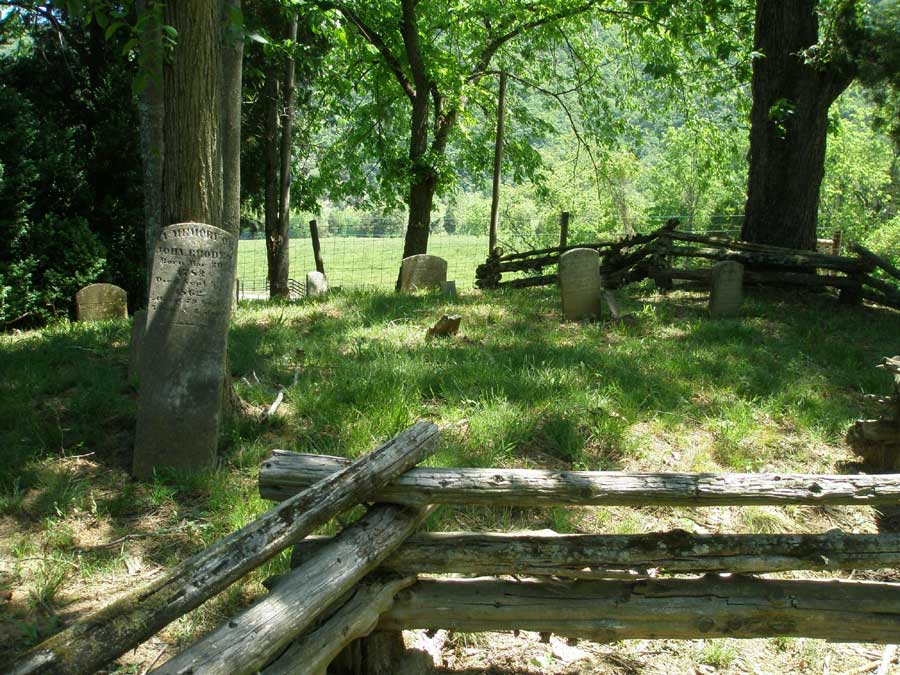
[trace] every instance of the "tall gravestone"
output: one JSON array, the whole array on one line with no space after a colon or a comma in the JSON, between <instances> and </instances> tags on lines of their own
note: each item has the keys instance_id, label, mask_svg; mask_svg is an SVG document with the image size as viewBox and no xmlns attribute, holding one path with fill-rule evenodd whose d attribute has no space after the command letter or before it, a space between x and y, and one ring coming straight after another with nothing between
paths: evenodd
<instances>
[{"instance_id":1,"label":"tall gravestone","mask_svg":"<svg viewBox=\"0 0 900 675\"><path fill-rule=\"evenodd\" d=\"M195 469L213 466L216 457L225 373L226 345L236 266L236 238L218 227L196 223L183 223L163 228L155 250L145 333L140 352L139 404L133 470L136 477L149 477L155 467Z\"/></svg>"},{"instance_id":2,"label":"tall gravestone","mask_svg":"<svg viewBox=\"0 0 900 675\"><path fill-rule=\"evenodd\" d=\"M96 321L110 319L127 319L127 294L125 290L115 285L103 283L89 285L79 290L75 295L76 307L76 317L78 321Z\"/></svg>"},{"instance_id":3,"label":"tall gravestone","mask_svg":"<svg viewBox=\"0 0 900 675\"><path fill-rule=\"evenodd\" d=\"M743 278L744 268L742 264L734 261L722 261L712 267L711 278L711 287L709 305L709 315L714 318L725 318L738 316L743 299Z\"/></svg>"},{"instance_id":4,"label":"tall gravestone","mask_svg":"<svg viewBox=\"0 0 900 675\"><path fill-rule=\"evenodd\" d=\"M409 293L418 290L428 290L440 288L441 284L447 280L447 261L437 256L422 254L418 254L403 259L401 264L400 287L401 292Z\"/></svg>"},{"instance_id":5,"label":"tall gravestone","mask_svg":"<svg viewBox=\"0 0 900 675\"><path fill-rule=\"evenodd\" d=\"M599 254L595 249L577 248L564 252L559 259L559 278L563 316L566 320L599 319L601 312L601 298L602 288L599 270Z\"/></svg>"}]
</instances>

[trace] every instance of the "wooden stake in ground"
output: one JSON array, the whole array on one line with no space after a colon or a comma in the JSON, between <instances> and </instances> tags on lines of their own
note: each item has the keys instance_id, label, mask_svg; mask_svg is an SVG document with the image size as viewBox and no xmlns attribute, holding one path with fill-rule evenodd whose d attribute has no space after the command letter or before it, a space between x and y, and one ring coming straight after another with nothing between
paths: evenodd
<instances>
[{"instance_id":1,"label":"wooden stake in ground","mask_svg":"<svg viewBox=\"0 0 900 675\"><path fill-rule=\"evenodd\" d=\"M367 499L379 488L423 459L434 450L439 434L437 427L430 422L420 421L371 453L355 461L349 466L272 509L241 529L176 566L150 583L77 622L33 648L14 666L13 675L49 674L70 675L91 673L148 638L165 625L194 608L342 511Z\"/></svg>"}]
</instances>

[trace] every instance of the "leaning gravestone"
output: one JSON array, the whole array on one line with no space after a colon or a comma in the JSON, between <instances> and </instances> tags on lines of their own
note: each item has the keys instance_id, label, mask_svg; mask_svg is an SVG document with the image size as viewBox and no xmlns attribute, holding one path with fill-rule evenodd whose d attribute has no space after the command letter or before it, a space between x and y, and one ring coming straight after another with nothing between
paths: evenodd
<instances>
[{"instance_id":1,"label":"leaning gravestone","mask_svg":"<svg viewBox=\"0 0 900 675\"><path fill-rule=\"evenodd\" d=\"M196 223L183 223L162 228L154 255L145 335L141 346L139 404L133 471L138 478L150 477L157 466L191 469L207 468L215 464L225 373L226 343L235 274L236 238L218 227Z\"/></svg>"},{"instance_id":2,"label":"leaning gravestone","mask_svg":"<svg viewBox=\"0 0 900 675\"><path fill-rule=\"evenodd\" d=\"M127 294L125 290L115 285L103 283L97 283L84 287L76 293L76 316L78 321L96 321L110 319L122 319L127 318Z\"/></svg>"},{"instance_id":3,"label":"leaning gravestone","mask_svg":"<svg viewBox=\"0 0 900 675\"><path fill-rule=\"evenodd\" d=\"M563 315L566 320L596 319L600 317L602 288L599 270L599 254L595 249L577 248L564 252L559 259L559 280Z\"/></svg>"},{"instance_id":4,"label":"leaning gravestone","mask_svg":"<svg viewBox=\"0 0 900 675\"><path fill-rule=\"evenodd\" d=\"M307 272L306 281L306 297L312 297L326 294L328 290L328 286L326 277L323 273L316 271Z\"/></svg>"},{"instance_id":5,"label":"leaning gravestone","mask_svg":"<svg viewBox=\"0 0 900 675\"><path fill-rule=\"evenodd\" d=\"M401 264L400 285L400 290L407 293L419 290L437 289L446 281L448 268L447 261L437 256L422 254L418 254L403 259Z\"/></svg>"},{"instance_id":6,"label":"leaning gravestone","mask_svg":"<svg viewBox=\"0 0 900 675\"><path fill-rule=\"evenodd\" d=\"M734 261L722 261L712 267L711 278L711 288L709 304L709 315L714 318L726 318L738 315L743 299L743 277L744 269L742 264Z\"/></svg>"}]
</instances>

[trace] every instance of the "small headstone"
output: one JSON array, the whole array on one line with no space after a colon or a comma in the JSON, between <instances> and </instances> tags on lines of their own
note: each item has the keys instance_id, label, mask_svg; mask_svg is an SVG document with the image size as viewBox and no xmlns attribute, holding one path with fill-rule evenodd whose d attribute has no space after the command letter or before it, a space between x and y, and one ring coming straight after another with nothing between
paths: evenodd
<instances>
[{"instance_id":1,"label":"small headstone","mask_svg":"<svg viewBox=\"0 0 900 675\"><path fill-rule=\"evenodd\" d=\"M445 281L440 283L440 289L441 293L449 298L454 299L457 297L457 292L456 283L454 279L449 281Z\"/></svg>"},{"instance_id":2,"label":"small headstone","mask_svg":"<svg viewBox=\"0 0 900 675\"><path fill-rule=\"evenodd\" d=\"M564 252L559 258L559 278L563 316L566 320L599 319L601 312L601 298L602 288L599 270L599 254L595 249L577 248Z\"/></svg>"},{"instance_id":3,"label":"small headstone","mask_svg":"<svg viewBox=\"0 0 900 675\"><path fill-rule=\"evenodd\" d=\"M422 254L405 257L401 264L401 279L400 290L407 293L419 290L438 289L442 283L446 281L447 273L447 261L437 256Z\"/></svg>"},{"instance_id":4,"label":"small headstone","mask_svg":"<svg viewBox=\"0 0 900 675\"><path fill-rule=\"evenodd\" d=\"M326 276L322 273L317 271L312 271L307 273L306 280L306 296L309 297L318 296L327 293L328 287Z\"/></svg>"},{"instance_id":5,"label":"small headstone","mask_svg":"<svg viewBox=\"0 0 900 675\"><path fill-rule=\"evenodd\" d=\"M136 382L139 375L140 352L146 328L147 318L147 310L139 310L134 313L130 336L129 349L128 372L128 378L129 382Z\"/></svg>"},{"instance_id":6,"label":"small headstone","mask_svg":"<svg viewBox=\"0 0 900 675\"><path fill-rule=\"evenodd\" d=\"M212 466L216 458L225 374L226 345L236 266L236 238L218 227L196 223L183 223L162 228L154 255L145 335L141 346L139 400L133 471L138 478L150 477L156 467L169 467L195 470Z\"/></svg>"},{"instance_id":7,"label":"small headstone","mask_svg":"<svg viewBox=\"0 0 900 675\"><path fill-rule=\"evenodd\" d=\"M726 318L738 315L743 299L743 278L744 268L742 264L734 261L722 261L712 266L711 279L711 287L709 305L709 315L714 318Z\"/></svg>"},{"instance_id":8,"label":"small headstone","mask_svg":"<svg viewBox=\"0 0 900 675\"><path fill-rule=\"evenodd\" d=\"M78 291L75 296L76 304L76 316L78 321L96 321L110 319L127 319L127 294L125 290L115 285L102 283L88 285Z\"/></svg>"}]
</instances>

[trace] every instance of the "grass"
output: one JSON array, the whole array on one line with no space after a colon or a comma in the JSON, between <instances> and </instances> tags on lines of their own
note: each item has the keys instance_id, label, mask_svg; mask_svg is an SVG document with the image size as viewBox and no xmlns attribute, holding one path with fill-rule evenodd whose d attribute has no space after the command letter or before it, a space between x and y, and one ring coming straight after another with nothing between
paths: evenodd
<instances>
[{"instance_id":1,"label":"grass","mask_svg":"<svg viewBox=\"0 0 900 675\"><path fill-rule=\"evenodd\" d=\"M176 475L163 473L150 482L134 482L127 478L135 417L135 390L126 381L128 323L60 324L42 330L0 337L0 595L8 590L13 600L0 604L0 640L12 657L54 631L62 619L86 611L142 579L146 571L169 566L246 523L269 506L256 493L257 464L275 447L356 457L423 416L443 424L469 420L465 431L447 433L429 465L661 471L857 471L842 438L853 419L876 413L862 394L887 392L890 382L873 364L896 349L900 315L866 307L842 308L829 296L749 295L741 320L710 321L702 296L678 293L663 297L637 286L621 298L623 309L635 315L635 323L561 323L555 289L463 294L454 301L434 295L399 296L372 290L350 290L292 304L242 302L234 313L228 359L239 394L254 405L268 405L283 386L287 397L278 415L266 424L250 418L231 422L223 430L221 467L215 471ZM564 532L643 532L675 527L708 531L769 532L790 529L874 529L870 510L838 508L827 512L753 509L488 509L443 508L426 523L432 529L505 530L549 528ZM287 567L286 553L164 631L162 639L183 644L262 592L262 579ZM460 337L427 341L424 330L446 311L463 315ZM734 659L731 643L708 642L702 662L724 668ZM793 642L772 643L770 658L798 659ZM122 669L153 659L159 647L124 658Z\"/></svg>"},{"instance_id":2,"label":"grass","mask_svg":"<svg viewBox=\"0 0 900 675\"><path fill-rule=\"evenodd\" d=\"M379 238L363 237L325 237L320 240L321 254L330 285L345 288L367 286L384 289L392 289L396 281L403 249L403 237L396 236ZM465 235L432 235L429 240L429 253L444 258L448 263L448 279L457 281L458 289L470 289L474 286L476 266L484 262L487 256L488 240L487 236ZM238 276L245 289L260 291L264 288L267 267L265 240L240 240L238 254ZM290 244L290 277L305 282L305 273L316 269L310 238L292 238Z\"/></svg>"}]
</instances>

